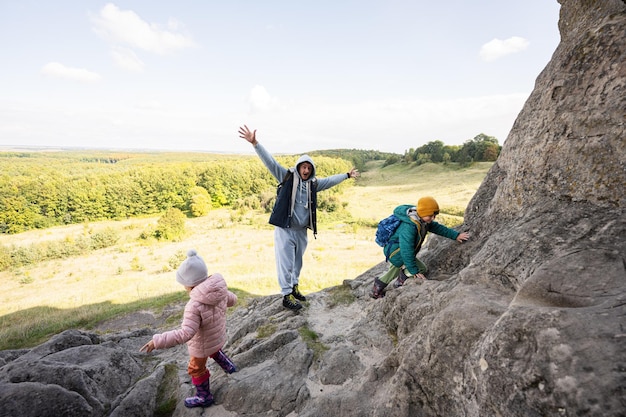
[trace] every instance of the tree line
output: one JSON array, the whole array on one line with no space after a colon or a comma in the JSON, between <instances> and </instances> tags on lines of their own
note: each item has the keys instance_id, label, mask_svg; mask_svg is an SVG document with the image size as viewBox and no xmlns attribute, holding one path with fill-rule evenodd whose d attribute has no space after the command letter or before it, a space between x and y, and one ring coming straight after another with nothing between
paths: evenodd
<instances>
[{"instance_id":1,"label":"tree line","mask_svg":"<svg viewBox=\"0 0 626 417\"><path fill-rule=\"evenodd\" d=\"M463 166L467 166L474 162L491 162L496 160L499 155L502 148L495 137L486 135L482 133L469 140L462 145L446 145L440 140L431 141L424 145L415 149L411 148L402 155L393 155L385 160L385 166L400 162L403 163L415 163L419 165L430 162L437 163L448 163L453 162L458 163Z\"/></svg>"},{"instance_id":2,"label":"tree line","mask_svg":"<svg viewBox=\"0 0 626 417\"><path fill-rule=\"evenodd\" d=\"M127 153L96 151L62 151L58 152L0 152L0 234L14 234L33 229L42 229L55 226L105 220L113 220L161 214L172 208L182 211L186 216L195 217L206 215L211 209L228 206L238 209L263 209L269 212L273 204L277 182L255 156L161 152ZM368 161L384 160L386 165L398 162L421 164L427 162L441 163L456 162L466 165L474 161L494 161L501 150L496 138L481 134L461 146L448 146L439 141L430 142L416 149L409 149L404 155L370 150L344 149L313 151L308 153L315 158L317 174L322 177L347 171L353 166L364 172ZM321 211L332 212L342 208L338 196L347 185L343 183L319 195L318 206ZM300 155L287 155L276 157L283 166L293 166Z\"/></svg>"},{"instance_id":3,"label":"tree line","mask_svg":"<svg viewBox=\"0 0 626 417\"><path fill-rule=\"evenodd\" d=\"M23 153L0 153L0 233L9 234L61 225L160 214L172 208L177 208L189 216L202 216L214 208L239 204L245 200L250 207L270 206L277 182L255 156L240 156L169 154L94 155L90 156L68 152L53 154L43 152ZM341 158L318 156L316 160L317 174L323 176L346 172L352 167L351 162ZM343 188L341 186L320 195L320 206L331 211L335 205L328 202ZM285 166L293 166L298 156L279 156L278 160Z\"/></svg>"}]
</instances>

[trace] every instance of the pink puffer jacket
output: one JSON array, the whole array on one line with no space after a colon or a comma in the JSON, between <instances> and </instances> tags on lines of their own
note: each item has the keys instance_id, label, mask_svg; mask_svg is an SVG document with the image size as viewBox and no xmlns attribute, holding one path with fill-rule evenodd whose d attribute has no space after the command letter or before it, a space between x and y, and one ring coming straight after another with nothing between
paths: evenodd
<instances>
[{"instance_id":1,"label":"pink puffer jacket","mask_svg":"<svg viewBox=\"0 0 626 417\"><path fill-rule=\"evenodd\" d=\"M190 298L185 307L181 328L152 336L155 348L160 349L172 347L183 343L187 343L190 356L202 358L208 357L220 350L226 341L226 309L236 304L237 296L228 290L226 283L221 274L215 273L200 284L192 289L190 293Z\"/></svg>"}]
</instances>

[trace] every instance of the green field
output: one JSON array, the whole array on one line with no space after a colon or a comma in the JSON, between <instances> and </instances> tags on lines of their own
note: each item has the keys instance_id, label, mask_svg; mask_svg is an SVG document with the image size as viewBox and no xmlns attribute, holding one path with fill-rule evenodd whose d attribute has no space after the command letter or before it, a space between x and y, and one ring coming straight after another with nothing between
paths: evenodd
<instances>
[{"instance_id":1,"label":"green field","mask_svg":"<svg viewBox=\"0 0 626 417\"><path fill-rule=\"evenodd\" d=\"M115 246L95 251L84 256L48 261L26 267L0 272L0 349L13 349L32 346L63 330L74 327L91 328L101 321L129 312L148 309L154 310L186 298L186 294L174 278L174 270L188 248L195 248L205 260L210 272L220 272L244 304L249 297L278 293L274 267L273 227L267 224L268 214L254 211L242 212L222 208L211 211L207 216L188 219L186 223L187 234L181 242L146 241L138 238L142 231L157 222L157 217L93 223L29 231L21 234L0 236L0 245L28 246L39 242L71 240L107 228L114 228L121 238ZM422 195L432 195L438 200L442 214L437 220L452 227L462 221L463 211L493 163L477 163L464 169L456 165L426 164L418 166L398 164L383 168L379 162L370 165L353 187L348 187L340 197L350 215L341 219L320 215L317 240L310 236L299 287L305 294L339 284L345 279L354 278L384 260L381 250L374 242L375 224L400 204L415 204Z\"/></svg>"}]
</instances>

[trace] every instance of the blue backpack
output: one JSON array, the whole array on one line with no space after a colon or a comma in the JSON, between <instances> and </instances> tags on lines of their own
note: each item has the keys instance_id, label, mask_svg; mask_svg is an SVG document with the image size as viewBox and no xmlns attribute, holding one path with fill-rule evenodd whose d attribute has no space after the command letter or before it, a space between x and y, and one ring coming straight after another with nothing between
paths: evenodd
<instances>
[{"instance_id":1,"label":"blue backpack","mask_svg":"<svg viewBox=\"0 0 626 417\"><path fill-rule=\"evenodd\" d=\"M388 244L391 237L402 221L393 214L388 217L384 219L379 222L377 227L375 240L378 245L382 247L386 246Z\"/></svg>"}]
</instances>

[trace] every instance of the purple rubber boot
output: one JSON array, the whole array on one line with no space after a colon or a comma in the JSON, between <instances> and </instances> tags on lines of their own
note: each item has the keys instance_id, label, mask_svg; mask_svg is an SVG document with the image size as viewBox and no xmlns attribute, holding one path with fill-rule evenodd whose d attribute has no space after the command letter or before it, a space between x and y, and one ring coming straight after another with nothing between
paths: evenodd
<instances>
[{"instance_id":1,"label":"purple rubber boot","mask_svg":"<svg viewBox=\"0 0 626 417\"><path fill-rule=\"evenodd\" d=\"M226 373L231 374L237 371L237 369L235 365L227 355L221 350L210 356L215 360Z\"/></svg>"},{"instance_id":2,"label":"purple rubber boot","mask_svg":"<svg viewBox=\"0 0 626 417\"><path fill-rule=\"evenodd\" d=\"M192 397L186 398L184 402L185 406L189 408L198 407L207 407L212 405L214 401L213 396L210 391L209 374L199 378L192 378L192 382L196 387L196 395Z\"/></svg>"}]
</instances>

